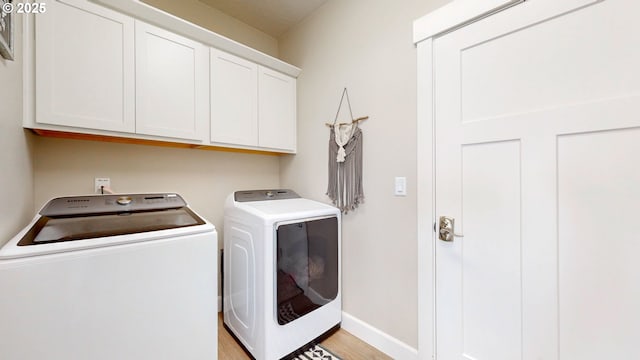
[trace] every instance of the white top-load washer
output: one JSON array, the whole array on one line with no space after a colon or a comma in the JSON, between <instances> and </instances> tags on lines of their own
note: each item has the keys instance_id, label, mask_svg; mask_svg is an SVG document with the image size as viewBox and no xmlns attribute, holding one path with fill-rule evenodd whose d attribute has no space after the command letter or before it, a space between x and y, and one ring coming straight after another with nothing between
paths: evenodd
<instances>
[{"instance_id":1,"label":"white top-load washer","mask_svg":"<svg viewBox=\"0 0 640 360\"><path fill-rule=\"evenodd\" d=\"M225 326L256 360L276 360L290 355L313 341L339 327L341 320L341 231L340 211L335 207L300 197L292 190L255 190L233 192L227 199L225 206L224 235L224 264L223 309Z\"/></svg>"},{"instance_id":2,"label":"white top-load washer","mask_svg":"<svg viewBox=\"0 0 640 360\"><path fill-rule=\"evenodd\" d=\"M53 199L44 207L28 226L0 249L0 358L10 360L35 360L192 359L217 359L217 234L214 226L193 212L178 194L135 194L68 197Z\"/></svg>"}]
</instances>

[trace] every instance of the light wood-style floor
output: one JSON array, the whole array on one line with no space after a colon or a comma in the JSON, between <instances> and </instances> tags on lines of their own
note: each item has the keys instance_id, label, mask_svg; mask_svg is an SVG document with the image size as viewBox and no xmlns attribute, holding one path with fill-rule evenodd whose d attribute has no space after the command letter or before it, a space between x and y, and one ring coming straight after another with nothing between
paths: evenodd
<instances>
[{"instance_id":1,"label":"light wood-style floor","mask_svg":"<svg viewBox=\"0 0 640 360\"><path fill-rule=\"evenodd\" d=\"M328 338L321 342L324 347L344 360L393 360L389 357L342 329L340 329ZM236 342L223 326L222 316L220 314L218 322L218 356L219 360L247 360L251 359Z\"/></svg>"}]
</instances>

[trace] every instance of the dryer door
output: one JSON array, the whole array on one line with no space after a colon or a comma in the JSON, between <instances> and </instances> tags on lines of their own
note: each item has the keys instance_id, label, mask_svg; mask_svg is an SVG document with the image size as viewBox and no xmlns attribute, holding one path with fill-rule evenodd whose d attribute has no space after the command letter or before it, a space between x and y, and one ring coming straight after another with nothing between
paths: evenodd
<instances>
[{"instance_id":1,"label":"dryer door","mask_svg":"<svg viewBox=\"0 0 640 360\"><path fill-rule=\"evenodd\" d=\"M276 282L278 323L284 325L326 304L335 299L338 293L339 281L338 267L339 245L338 219L334 217L325 218L277 225L276 237L277 255Z\"/></svg>"}]
</instances>

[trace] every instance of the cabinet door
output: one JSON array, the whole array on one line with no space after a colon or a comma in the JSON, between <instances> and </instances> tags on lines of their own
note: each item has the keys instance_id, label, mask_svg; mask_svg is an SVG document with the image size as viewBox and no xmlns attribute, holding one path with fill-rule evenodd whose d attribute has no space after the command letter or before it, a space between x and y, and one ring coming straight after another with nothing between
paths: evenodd
<instances>
[{"instance_id":1,"label":"cabinet door","mask_svg":"<svg viewBox=\"0 0 640 360\"><path fill-rule=\"evenodd\" d=\"M260 147L271 148L295 153L296 147L296 79L261 66L259 68L259 121L258 144Z\"/></svg>"},{"instance_id":2,"label":"cabinet door","mask_svg":"<svg viewBox=\"0 0 640 360\"><path fill-rule=\"evenodd\" d=\"M127 132L133 132L135 127L134 82L134 21L129 17L82 0L62 0L47 2L47 12L41 16L35 16L36 60L36 122L40 123L94 129Z\"/></svg>"},{"instance_id":3,"label":"cabinet door","mask_svg":"<svg viewBox=\"0 0 640 360\"><path fill-rule=\"evenodd\" d=\"M210 61L211 81L211 142L254 146L258 145L258 66L254 63L215 49L211 49Z\"/></svg>"},{"instance_id":4,"label":"cabinet door","mask_svg":"<svg viewBox=\"0 0 640 360\"><path fill-rule=\"evenodd\" d=\"M209 114L208 91L209 74L208 69L208 48L199 43L136 20L135 27L136 45L136 133L189 140L202 141L207 137L207 126Z\"/></svg>"}]
</instances>

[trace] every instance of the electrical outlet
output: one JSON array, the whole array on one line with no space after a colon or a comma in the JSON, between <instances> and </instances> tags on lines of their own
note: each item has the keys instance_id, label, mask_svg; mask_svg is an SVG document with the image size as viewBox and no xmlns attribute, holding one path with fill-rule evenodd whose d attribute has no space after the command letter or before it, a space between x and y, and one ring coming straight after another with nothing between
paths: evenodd
<instances>
[{"instance_id":1,"label":"electrical outlet","mask_svg":"<svg viewBox=\"0 0 640 360\"><path fill-rule=\"evenodd\" d=\"M104 185L105 188L110 188L110 178L95 178L95 181L94 192L99 194L102 193L101 189Z\"/></svg>"}]
</instances>

